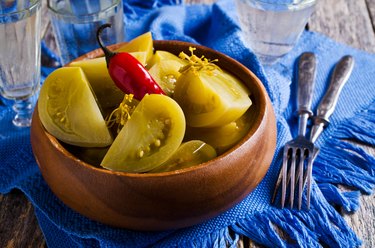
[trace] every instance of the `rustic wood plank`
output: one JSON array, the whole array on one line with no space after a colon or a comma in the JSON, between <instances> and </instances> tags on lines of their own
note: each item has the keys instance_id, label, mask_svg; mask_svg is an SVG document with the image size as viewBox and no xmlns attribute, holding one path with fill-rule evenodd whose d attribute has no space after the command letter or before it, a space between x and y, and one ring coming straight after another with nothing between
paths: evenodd
<instances>
[{"instance_id":1,"label":"rustic wood plank","mask_svg":"<svg viewBox=\"0 0 375 248\"><path fill-rule=\"evenodd\" d=\"M375 216L375 198L373 194L369 196L361 196L361 205L359 210L353 214L345 214L343 211L344 218L348 224L361 239L363 242L363 247L370 248L375 247L375 220L374 222Z\"/></svg>"},{"instance_id":2,"label":"rustic wood plank","mask_svg":"<svg viewBox=\"0 0 375 248\"><path fill-rule=\"evenodd\" d=\"M33 206L21 192L17 190L13 190L12 192L6 195L0 195L0 247L8 248L17 247L32 247L38 248L45 247L45 243L43 235L40 229L35 216Z\"/></svg>"},{"instance_id":3,"label":"rustic wood plank","mask_svg":"<svg viewBox=\"0 0 375 248\"><path fill-rule=\"evenodd\" d=\"M375 52L375 36L370 16L369 17L367 6L365 0L358 0L354 1L350 0L319 0L317 3L316 10L309 23L310 29L313 31L317 31L326 35L335 40L369 52Z\"/></svg>"}]
</instances>

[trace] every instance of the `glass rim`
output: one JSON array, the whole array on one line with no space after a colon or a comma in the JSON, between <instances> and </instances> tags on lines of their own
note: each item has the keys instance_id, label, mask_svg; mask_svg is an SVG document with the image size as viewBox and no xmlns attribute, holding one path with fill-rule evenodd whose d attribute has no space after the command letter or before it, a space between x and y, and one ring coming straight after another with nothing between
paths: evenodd
<instances>
[{"instance_id":1,"label":"glass rim","mask_svg":"<svg viewBox=\"0 0 375 248\"><path fill-rule=\"evenodd\" d=\"M289 6L298 7L302 7L314 4L316 3L316 0L303 0L297 3L296 3L293 1L289 3L284 3L274 2L271 0L251 0L257 2L264 4L277 6L284 7L291 7Z\"/></svg>"},{"instance_id":2,"label":"glass rim","mask_svg":"<svg viewBox=\"0 0 375 248\"><path fill-rule=\"evenodd\" d=\"M62 13L58 10L52 7L50 3L52 1L48 0L47 3L47 7L50 13L51 13L59 18L67 18L72 21L81 21L90 20L98 15L98 13L105 13L110 11L115 8L120 4L122 0L114 0L112 4L113 5L111 5L104 9L93 13L76 15L75 14L67 13Z\"/></svg>"},{"instance_id":3,"label":"glass rim","mask_svg":"<svg viewBox=\"0 0 375 248\"><path fill-rule=\"evenodd\" d=\"M31 12L36 8L40 7L41 5L41 1L43 0L32 0L34 1L30 1L31 5L26 8L24 8L20 10L13 11L8 13L0 13L0 18L8 16L8 17L15 16L22 14L28 13Z\"/></svg>"}]
</instances>

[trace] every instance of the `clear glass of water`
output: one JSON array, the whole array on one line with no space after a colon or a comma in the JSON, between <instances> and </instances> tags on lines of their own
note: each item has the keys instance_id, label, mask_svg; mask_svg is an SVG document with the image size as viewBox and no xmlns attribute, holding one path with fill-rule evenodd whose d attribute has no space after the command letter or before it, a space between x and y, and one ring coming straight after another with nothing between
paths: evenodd
<instances>
[{"instance_id":1,"label":"clear glass of water","mask_svg":"<svg viewBox=\"0 0 375 248\"><path fill-rule=\"evenodd\" d=\"M1 56L0 63L0 92L1 96L7 99L14 100L13 108L16 113L13 119L13 125L20 127L30 127L32 114L35 103L35 99L40 87L40 60L41 40L40 36L41 22L41 0L0 0L0 52Z\"/></svg>"},{"instance_id":2,"label":"clear glass of water","mask_svg":"<svg viewBox=\"0 0 375 248\"><path fill-rule=\"evenodd\" d=\"M103 31L102 38L106 45L122 42L124 39L123 8L121 0L87 0L83 1L71 0L48 0L47 4L50 15L53 28L57 42L57 46L59 51L62 64L66 64L71 61L80 56L95 49L99 48L96 38L96 31L102 24L111 23L112 27Z\"/></svg>"},{"instance_id":3,"label":"clear glass of water","mask_svg":"<svg viewBox=\"0 0 375 248\"><path fill-rule=\"evenodd\" d=\"M235 0L237 8L244 41L253 51L258 57L263 64L272 64L291 50L297 42L309 19L314 10L316 0Z\"/></svg>"}]
</instances>

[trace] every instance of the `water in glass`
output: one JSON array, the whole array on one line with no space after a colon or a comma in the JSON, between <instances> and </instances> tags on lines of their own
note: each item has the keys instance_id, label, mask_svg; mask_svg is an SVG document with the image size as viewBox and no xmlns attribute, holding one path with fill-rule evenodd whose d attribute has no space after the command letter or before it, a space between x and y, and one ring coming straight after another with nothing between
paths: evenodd
<instances>
[{"instance_id":1,"label":"water in glass","mask_svg":"<svg viewBox=\"0 0 375 248\"><path fill-rule=\"evenodd\" d=\"M8 1L8 5L2 1L0 12L0 52L1 56L0 63L0 94L5 98L15 100L15 104L13 108L17 113L12 122L17 126L29 126L31 122L31 114L33 110L33 103L30 98L38 92L40 84L40 26L41 22L40 9L40 1Z\"/></svg>"},{"instance_id":2,"label":"water in glass","mask_svg":"<svg viewBox=\"0 0 375 248\"><path fill-rule=\"evenodd\" d=\"M237 0L237 8L242 29L244 41L259 57L261 61L267 64L273 62L290 51L296 43L314 9L315 4L315 0Z\"/></svg>"},{"instance_id":3,"label":"water in glass","mask_svg":"<svg viewBox=\"0 0 375 248\"><path fill-rule=\"evenodd\" d=\"M107 29L103 32L102 40L107 44L112 44L122 42L124 38L123 21L123 12L121 0L102 0L82 1L64 0L60 1L52 0L48 0L48 6L50 11L53 28L57 39L57 44L61 58L62 64L65 64L80 56L93 50L99 48L95 37L96 31L102 24L111 23L113 28Z\"/></svg>"}]
</instances>

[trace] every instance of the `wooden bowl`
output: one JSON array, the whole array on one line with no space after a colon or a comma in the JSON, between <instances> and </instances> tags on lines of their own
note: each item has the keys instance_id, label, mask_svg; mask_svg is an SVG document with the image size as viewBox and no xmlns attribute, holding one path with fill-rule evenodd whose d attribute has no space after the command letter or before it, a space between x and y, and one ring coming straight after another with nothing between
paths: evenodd
<instances>
[{"instance_id":1,"label":"wooden bowl","mask_svg":"<svg viewBox=\"0 0 375 248\"><path fill-rule=\"evenodd\" d=\"M131 229L152 231L173 229L185 227L200 223L216 216L237 204L257 186L265 175L273 158L276 142L276 129L274 112L270 100L262 83L252 72L238 62L223 54L205 47L193 44L175 41L154 41L154 49L159 50L166 50L178 55L182 50L189 55L189 45L197 48L195 54L199 56L203 54L209 59L219 59L218 65L235 75L245 83L251 92L253 118L251 127L248 133L239 143L223 154L212 160L195 167L184 169L177 172L169 172L150 174L143 174L116 172L92 166L78 159L68 152L60 142L46 131L40 121L37 109L34 113L31 130L31 142L34 154L44 179L56 196L72 209L93 220L113 226ZM103 55L101 50L96 50L78 59L92 58ZM111 46L115 48L122 44Z\"/></svg>"}]
</instances>

